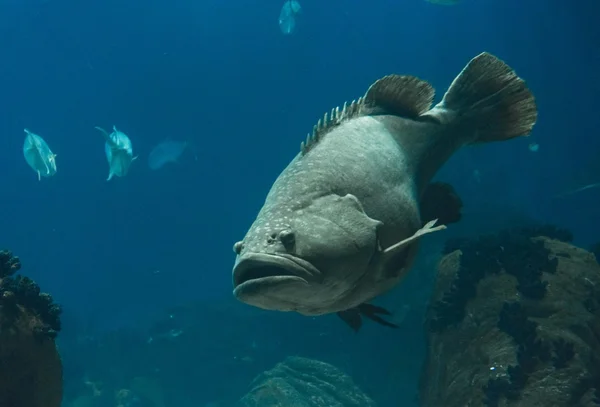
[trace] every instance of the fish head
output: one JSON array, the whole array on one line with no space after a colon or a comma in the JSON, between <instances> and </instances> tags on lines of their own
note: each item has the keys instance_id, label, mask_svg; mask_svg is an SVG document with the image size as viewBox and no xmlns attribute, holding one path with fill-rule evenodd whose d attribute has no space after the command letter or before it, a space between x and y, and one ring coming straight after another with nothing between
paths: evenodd
<instances>
[{"instance_id":1,"label":"fish head","mask_svg":"<svg viewBox=\"0 0 600 407\"><path fill-rule=\"evenodd\" d=\"M377 232L381 223L367 216L357 198L350 194L343 196L332 194L314 199L307 205L280 205L263 208L243 240L233 245L237 256L233 271L234 296L242 302L264 309L284 311L296 311L306 315L328 313L352 294L369 268L371 260L378 249Z\"/></svg>"},{"instance_id":2,"label":"fish head","mask_svg":"<svg viewBox=\"0 0 600 407\"><path fill-rule=\"evenodd\" d=\"M132 163L136 158L135 156L134 158L130 149L120 147L107 143L105 146L105 150L107 159L109 166L110 173L120 177L124 177L128 173Z\"/></svg>"},{"instance_id":3,"label":"fish head","mask_svg":"<svg viewBox=\"0 0 600 407\"><path fill-rule=\"evenodd\" d=\"M114 144L113 148L117 148L121 150L125 150L132 155L132 144L130 138L126 134L115 129L115 130L110 136Z\"/></svg>"}]
</instances>

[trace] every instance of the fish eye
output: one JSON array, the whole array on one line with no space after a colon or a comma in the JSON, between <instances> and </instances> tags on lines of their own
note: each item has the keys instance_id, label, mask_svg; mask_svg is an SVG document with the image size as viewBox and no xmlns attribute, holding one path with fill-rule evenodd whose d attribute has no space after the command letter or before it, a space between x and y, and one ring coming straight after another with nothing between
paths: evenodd
<instances>
[{"instance_id":1,"label":"fish eye","mask_svg":"<svg viewBox=\"0 0 600 407\"><path fill-rule=\"evenodd\" d=\"M284 230L279 233L279 238L284 247L288 250L292 250L294 246L295 242L295 237L294 233L290 230Z\"/></svg>"},{"instance_id":2,"label":"fish eye","mask_svg":"<svg viewBox=\"0 0 600 407\"><path fill-rule=\"evenodd\" d=\"M240 254L243 249L243 242L241 241L239 241L235 243L233 247L233 251L237 254Z\"/></svg>"}]
</instances>

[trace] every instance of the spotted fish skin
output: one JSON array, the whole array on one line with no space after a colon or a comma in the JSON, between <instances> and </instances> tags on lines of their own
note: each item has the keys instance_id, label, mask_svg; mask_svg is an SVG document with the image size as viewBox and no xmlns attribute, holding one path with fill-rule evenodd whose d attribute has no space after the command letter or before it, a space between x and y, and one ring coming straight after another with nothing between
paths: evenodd
<instances>
[{"instance_id":1,"label":"spotted fish skin","mask_svg":"<svg viewBox=\"0 0 600 407\"><path fill-rule=\"evenodd\" d=\"M56 161L56 154L53 153L44 139L38 135L31 132L27 129L23 129L26 135L23 150L24 157L29 166L38 174L38 180L41 180L41 177L50 177L56 174L57 170Z\"/></svg>"},{"instance_id":2,"label":"spotted fish skin","mask_svg":"<svg viewBox=\"0 0 600 407\"><path fill-rule=\"evenodd\" d=\"M133 157L132 144L128 136L113 126L113 130L110 134L101 127L95 127L105 136L105 153L109 166L109 173L107 181L111 180L113 176L124 177L129 171L132 162L137 159L137 156Z\"/></svg>"},{"instance_id":3,"label":"spotted fish skin","mask_svg":"<svg viewBox=\"0 0 600 407\"><path fill-rule=\"evenodd\" d=\"M483 53L470 61L454 81L441 102L431 108L435 90L427 82L411 76L389 75L375 82L362 98L326 115L301 146L301 151L276 179L258 215L243 240L233 246L237 255L233 271L234 295L242 302L265 309L298 312L305 315L318 315L354 309L395 286L408 272L415 258L418 241L422 235L444 229L443 225L435 226L435 220L424 225L419 209L422 195L437 171L457 149L468 144L500 141L530 134L537 117L534 98L521 79L503 62L488 53Z\"/></svg>"}]
</instances>

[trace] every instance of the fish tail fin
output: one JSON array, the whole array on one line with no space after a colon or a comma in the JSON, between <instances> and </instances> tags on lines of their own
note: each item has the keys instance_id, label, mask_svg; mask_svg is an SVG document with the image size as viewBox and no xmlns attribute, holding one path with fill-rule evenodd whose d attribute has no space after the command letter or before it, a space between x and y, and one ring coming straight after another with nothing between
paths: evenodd
<instances>
[{"instance_id":1,"label":"fish tail fin","mask_svg":"<svg viewBox=\"0 0 600 407\"><path fill-rule=\"evenodd\" d=\"M534 97L523 79L517 76L514 70L504 62L491 54L484 52L472 59L454 80L442 100L431 112L440 112L439 117L447 116L449 120L457 120L472 128L471 139L466 143L481 143L506 140L530 134L537 119L537 109Z\"/></svg>"}]
</instances>

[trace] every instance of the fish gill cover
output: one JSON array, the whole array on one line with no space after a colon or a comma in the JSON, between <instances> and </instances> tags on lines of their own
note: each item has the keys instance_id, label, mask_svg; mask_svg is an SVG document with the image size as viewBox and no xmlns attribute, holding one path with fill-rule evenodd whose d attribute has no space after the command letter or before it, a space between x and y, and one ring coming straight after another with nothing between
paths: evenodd
<instances>
[{"instance_id":1,"label":"fish gill cover","mask_svg":"<svg viewBox=\"0 0 600 407\"><path fill-rule=\"evenodd\" d=\"M104 406L227 407L242 403L318 405L319 400L383 406L545 405L593 405L598 398L596 279L599 193L597 92L599 83L597 1L549 1L546 6L517 0L405 1L366 2L299 0L242 1L140 0L9 0L0 2L0 107L1 247L8 247L23 259L25 277L7 280L36 316L36 339L57 344L64 367L64 407ZM250 240L244 239L279 174L292 162L326 163L340 181L303 196L274 201ZM263 305L269 301L298 312L298 302L315 304L310 313L335 310L334 315L302 316L295 312L264 311L233 298L233 244L236 248L296 255L275 266L255 257L238 269L239 281L281 282L278 290L241 293ZM538 116L530 136L453 151L468 138L496 134L519 117L534 118L526 88L535 97ZM298 189L316 184L321 166L305 167L288 183ZM177 148L154 160L152 150L166 140L189 143L182 155ZM37 292L32 280L64 307L58 331L52 302ZM312 286L286 292L290 278L310 278ZM535 229L540 224L552 224L573 234L570 241L548 229ZM471 60L481 54L471 71L453 81ZM45 142L26 144L25 128ZM443 228L424 236L414 232L425 226ZM350 287L358 289L347 296L334 294ZM470 115L479 108L496 117ZM460 89L442 103L446 90ZM467 127L480 117L478 132Z\"/></svg>"}]
</instances>

